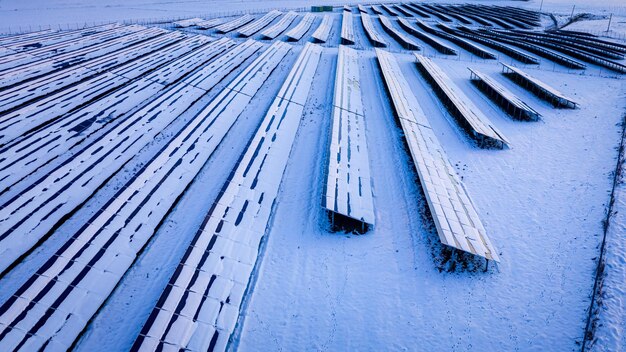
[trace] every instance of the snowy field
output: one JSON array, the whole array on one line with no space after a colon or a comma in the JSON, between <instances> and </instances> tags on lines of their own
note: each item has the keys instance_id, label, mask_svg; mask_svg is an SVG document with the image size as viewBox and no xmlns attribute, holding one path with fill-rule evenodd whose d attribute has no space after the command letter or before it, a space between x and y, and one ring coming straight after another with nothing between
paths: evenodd
<instances>
[{"instance_id":1,"label":"snowy field","mask_svg":"<svg viewBox=\"0 0 626 352\"><path fill-rule=\"evenodd\" d=\"M217 16L242 12L266 12L272 9L299 9L314 5L327 5L344 6L344 2L333 0L322 0L314 2L299 0L272 0L256 1L234 0L172 0L168 1L154 0L32 0L28 1L12 0L3 0L0 4L0 32L18 32L43 28L50 26L64 28L87 24L129 20L136 21L151 21L193 17L198 15ZM594 1L590 0L534 0L526 1L504 0L474 0L473 3L523 7L528 9L548 11L569 16L574 5L577 13L586 12L602 15L613 13L626 17L626 4L621 0ZM459 1L451 0L433 1L429 0L424 3L459 3ZM349 3L371 3L371 1L354 0ZM607 27L601 25L593 30L603 31Z\"/></svg>"},{"instance_id":2,"label":"snowy field","mask_svg":"<svg viewBox=\"0 0 626 352\"><path fill-rule=\"evenodd\" d=\"M373 27L365 29L356 1L347 13L336 0L315 3L337 5L333 12L307 13L308 2L292 0L245 1L10 1L0 2L0 32L43 31L0 38L0 351L24 350L124 351L128 350L333 351L357 350L502 351L619 351L626 348L624 174L620 152L626 108L626 5L620 2L476 0L481 10L451 6L456 0L389 8L365 6ZM538 121L516 119L472 81L469 68L489 78L526 111L539 114ZM449 214L433 205L431 196L454 197L449 188L439 193L436 185L458 185L463 208L478 217L457 231ZM576 108L556 106L506 74L504 64L520 70ZM601 38L524 28L526 22L552 26L551 11L563 27L574 4L577 11L594 13L562 28L609 36ZM417 53L433 61L450 95L455 93L466 114L461 118L445 102ZM335 166L365 180L331 205L328 182L355 182L332 173ZM408 50L383 27L387 17L394 29L421 50ZM527 9L512 16L492 13L494 4ZM483 136L494 131L503 142L485 146ZM454 232L455 243L442 244L445 225ZM436 169L434 184L423 181L427 168ZM370 206L373 219L350 215ZM370 31L384 47L377 54ZM603 34L612 12L613 31ZM494 130L477 132L482 122ZM217 19L203 25L198 17ZM465 248L459 238L477 245Z\"/></svg>"}]
</instances>

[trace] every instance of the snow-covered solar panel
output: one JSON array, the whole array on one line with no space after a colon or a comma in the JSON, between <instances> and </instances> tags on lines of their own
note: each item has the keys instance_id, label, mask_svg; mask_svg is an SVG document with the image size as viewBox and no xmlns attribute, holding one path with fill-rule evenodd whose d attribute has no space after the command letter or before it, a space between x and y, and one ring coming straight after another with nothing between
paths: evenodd
<instances>
[{"instance_id":1,"label":"snow-covered solar panel","mask_svg":"<svg viewBox=\"0 0 626 352\"><path fill-rule=\"evenodd\" d=\"M74 39L78 39L82 37L117 28L123 25L115 23L69 31L55 32L51 31L35 32L36 33L41 33L38 35L12 36L5 38L0 38L0 49L3 56L9 54L43 48L50 45Z\"/></svg>"},{"instance_id":2,"label":"snow-covered solar panel","mask_svg":"<svg viewBox=\"0 0 626 352\"><path fill-rule=\"evenodd\" d=\"M497 31L502 33L525 36L542 39L554 43L564 45L582 50L594 54L601 56L607 59L618 60L626 59L624 55L625 51L621 48L616 46L611 46L599 43L592 42L551 33L545 33L523 30L513 30L509 31Z\"/></svg>"},{"instance_id":3,"label":"snow-covered solar panel","mask_svg":"<svg viewBox=\"0 0 626 352\"><path fill-rule=\"evenodd\" d=\"M8 45L13 45L20 42L30 40L37 40L43 38L60 34L66 34L71 33L77 31L82 31L83 29L72 31L57 31L50 29L46 29L40 31L21 33L23 34L16 34L4 35L0 36L0 46L4 47ZM112 24L107 24L108 26Z\"/></svg>"},{"instance_id":4,"label":"snow-covered solar panel","mask_svg":"<svg viewBox=\"0 0 626 352\"><path fill-rule=\"evenodd\" d=\"M428 33L436 35L452 42L458 45L464 49L474 54L479 57L486 59L496 59L497 57L494 53L479 46L463 38L433 28L419 19L416 19L416 22L419 27Z\"/></svg>"},{"instance_id":5,"label":"snow-covered solar panel","mask_svg":"<svg viewBox=\"0 0 626 352\"><path fill-rule=\"evenodd\" d=\"M87 146L83 146L43 177L39 179L30 179L21 185L25 188L19 193L22 197L8 200L0 206L10 212L0 215L0 272L26 252L53 228L54 224L81 204L104 182L143 146L150 142L156 133L183 112L194 102L206 93L205 89L191 85L184 80L156 95L145 105L122 120L112 121L106 133ZM217 56L236 44L231 40L227 39L212 42L201 51L207 51L207 60L198 60L193 53L182 57L156 73L162 73L161 77L149 77L137 84L147 88L158 82L155 78L159 78L162 82L175 71L179 71L178 77L171 77L175 81L187 71L203 64L209 59ZM206 65L192 75L204 77L215 70L223 70L217 73L222 77L228 72L223 66ZM39 124L49 123L58 118L58 114L51 113L41 117ZM18 120L23 131L25 126L32 126L31 118ZM35 193L45 206L27 201ZM56 156L52 153L37 154L38 158L46 158ZM127 99L140 98L142 94L129 94ZM60 192L73 186L76 192ZM110 75L105 78L115 79L124 76L118 75ZM126 83L115 81L116 85ZM195 65L186 65L195 61ZM60 128L70 129L61 125ZM229 57L223 54L224 59Z\"/></svg>"},{"instance_id":6,"label":"snow-covered solar panel","mask_svg":"<svg viewBox=\"0 0 626 352\"><path fill-rule=\"evenodd\" d=\"M0 70L4 70L49 58L53 58L61 55L79 51L81 49L92 47L99 44L103 44L109 41L134 33L145 30L145 27L134 25L129 26L123 26L99 32L94 34L81 36L80 38L75 38L49 45L40 48L0 57Z\"/></svg>"},{"instance_id":7,"label":"snow-covered solar panel","mask_svg":"<svg viewBox=\"0 0 626 352\"><path fill-rule=\"evenodd\" d=\"M370 7L375 14L377 15L381 15L383 14L382 10L379 5L371 5Z\"/></svg>"},{"instance_id":8,"label":"snow-covered solar panel","mask_svg":"<svg viewBox=\"0 0 626 352\"><path fill-rule=\"evenodd\" d=\"M514 33L513 38L542 46L565 54L580 60L602 66L619 73L626 73L626 66L620 63L607 58L605 57L610 56L619 60L623 60L623 55L614 53L610 54L605 51L590 48L581 44L566 43L560 40L555 40L543 37L537 37L536 35L532 35L519 33Z\"/></svg>"},{"instance_id":9,"label":"snow-covered solar panel","mask_svg":"<svg viewBox=\"0 0 626 352\"><path fill-rule=\"evenodd\" d=\"M404 33L395 28L390 19L386 16L380 15L379 18L380 21L384 30L397 41L404 48L408 50L420 50L420 46L411 38Z\"/></svg>"},{"instance_id":10,"label":"snow-covered solar panel","mask_svg":"<svg viewBox=\"0 0 626 352\"><path fill-rule=\"evenodd\" d=\"M271 216L292 146L304 112L303 98L307 98L314 76L311 72L316 70L321 54L321 47L307 43L281 89L258 128L242 158L203 222L177 269L142 329L131 350L138 351L159 349L165 346L171 346L188 351L225 351L238 319L241 305L257 260L259 246Z\"/></svg>"},{"instance_id":11,"label":"snow-covered solar panel","mask_svg":"<svg viewBox=\"0 0 626 352\"><path fill-rule=\"evenodd\" d=\"M490 15L486 13L484 8L482 9L470 5L466 5L461 7L463 14L471 18L479 23L484 26L493 27L495 23Z\"/></svg>"},{"instance_id":12,"label":"snow-covered solar panel","mask_svg":"<svg viewBox=\"0 0 626 352\"><path fill-rule=\"evenodd\" d=\"M465 25L472 25L473 23L471 20L460 14L453 12L449 6L448 9L448 15L461 23Z\"/></svg>"},{"instance_id":13,"label":"snow-covered solar panel","mask_svg":"<svg viewBox=\"0 0 626 352\"><path fill-rule=\"evenodd\" d=\"M313 40L318 43L325 43L328 39L332 26L332 19L331 15L327 14L323 18L319 26L312 35Z\"/></svg>"},{"instance_id":14,"label":"snow-covered solar panel","mask_svg":"<svg viewBox=\"0 0 626 352\"><path fill-rule=\"evenodd\" d=\"M255 21L248 24L240 28L238 31L240 35L245 37L249 37L253 35L261 30L268 25L283 13L276 10L272 10L260 18Z\"/></svg>"},{"instance_id":15,"label":"snow-covered solar panel","mask_svg":"<svg viewBox=\"0 0 626 352\"><path fill-rule=\"evenodd\" d=\"M450 79L439 66L436 65L431 59L418 54L414 53L420 70L436 89L435 90L446 104L448 108L459 121L462 127L466 129L472 137L478 141L481 146L494 146L502 148L510 143L506 138L492 123Z\"/></svg>"},{"instance_id":16,"label":"snow-covered solar panel","mask_svg":"<svg viewBox=\"0 0 626 352\"><path fill-rule=\"evenodd\" d=\"M400 12L403 15L407 17L413 17L413 15L402 6L398 4L394 5L393 4L393 9L396 11Z\"/></svg>"},{"instance_id":17,"label":"snow-covered solar panel","mask_svg":"<svg viewBox=\"0 0 626 352\"><path fill-rule=\"evenodd\" d=\"M350 13L343 12L342 16L341 39L341 44L347 45L351 45L355 43L355 39L353 21L353 15Z\"/></svg>"},{"instance_id":18,"label":"snow-covered solar panel","mask_svg":"<svg viewBox=\"0 0 626 352\"><path fill-rule=\"evenodd\" d=\"M161 56L148 55L117 68L112 68L95 77L77 83L70 89L48 94L41 99L33 103L13 110L6 114L0 121L0 143L7 144L41 125L47 125L53 121L62 117L67 113L86 104L111 89L115 89L148 72L158 65L173 59L165 51ZM214 50L209 58L215 55L215 51L227 42L220 40L215 46L211 46ZM201 49L196 60L201 60L204 56ZM194 48L194 43L187 43L190 47ZM9 176L2 178L1 185L6 178L12 178ZM202 40L202 45L211 42ZM91 64L89 68L81 67L81 69L88 69L93 66Z\"/></svg>"},{"instance_id":19,"label":"snow-covered solar panel","mask_svg":"<svg viewBox=\"0 0 626 352\"><path fill-rule=\"evenodd\" d=\"M421 40L428 44L436 50L441 53L448 55L456 55L457 51L451 48L437 39L415 27L407 19L403 18L399 18L398 20L401 27L405 30Z\"/></svg>"},{"instance_id":20,"label":"snow-covered solar panel","mask_svg":"<svg viewBox=\"0 0 626 352\"><path fill-rule=\"evenodd\" d=\"M538 91L540 92L539 96L549 101L555 106L570 107L574 108L578 105L575 101L559 91L540 80L533 77L521 70L515 67L502 63L503 68L503 72L506 76L511 78L515 81L519 81L524 85L532 87L535 92Z\"/></svg>"},{"instance_id":21,"label":"snow-covered solar panel","mask_svg":"<svg viewBox=\"0 0 626 352\"><path fill-rule=\"evenodd\" d=\"M173 23L174 27L183 28L184 28L196 25L197 24L204 21L202 18L191 18L189 19L182 20L174 22Z\"/></svg>"},{"instance_id":22,"label":"snow-covered solar panel","mask_svg":"<svg viewBox=\"0 0 626 352\"><path fill-rule=\"evenodd\" d=\"M101 133L118 122L120 117L128 113L135 107L151 100L173 83L185 75L188 70L201 66L217 54L213 46L200 47L207 43L190 38L180 43L148 55L141 59L147 65L137 66L132 62L99 76L87 80L77 85L77 90L69 98L78 102L67 107L52 105L55 99L63 99L63 91L45 98L50 108L46 109L45 120L36 115L28 116L28 111L22 113L31 119L35 119L42 123L47 119L47 126L20 137L4 146L5 151L14 157L0 160L0 174L11 168L18 168L21 172L12 172L0 177L0 192L18 183L21 178L42 167L52 159L59 160L66 158L65 153L95 132ZM106 116L107 124L95 123L97 116ZM90 101L99 93L105 93L104 97ZM156 71L144 77L151 67ZM64 111L68 112L60 118L54 118ZM45 156L40 153L41 149L46 149ZM118 74L124 71L124 77ZM214 65L217 61L208 65Z\"/></svg>"},{"instance_id":23,"label":"snow-covered solar panel","mask_svg":"<svg viewBox=\"0 0 626 352\"><path fill-rule=\"evenodd\" d=\"M106 42L99 45L92 46L60 55L37 61L24 65L5 70L0 77L0 87L6 87L12 85L31 79L42 76L53 71L88 62L88 61L142 42L151 38L170 32L160 28L145 28L141 30Z\"/></svg>"},{"instance_id":24,"label":"snow-covered solar panel","mask_svg":"<svg viewBox=\"0 0 626 352\"><path fill-rule=\"evenodd\" d=\"M480 89L484 91L502 107L513 117L518 119L537 120L540 118L540 114L532 108L510 91L487 75L477 70L468 68L471 73L471 79Z\"/></svg>"},{"instance_id":25,"label":"snow-covered solar panel","mask_svg":"<svg viewBox=\"0 0 626 352\"><path fill-rule=\"evenodd\" d=\"M427 11L437 17L441 20L445 22L453 22L450 18L443 13L438 7L433 6L429 4L422 4L424 5L420 5L423 10Z\"/></svg>"},{"instance_id":26,"label":"snow-covered solar panel","mask_svg":"<svg viewBox=\"0 0 626 352\"><path fill-rule=\"evenodd\" d=\"M221 18L215 18L207 20L204 20L195 24L198 28L205 29L210 29L220 25L224 24L229 21L229 19L224 17L219 17Z\"/></svg>"},{"instance_id":27,"label":"snow-covered solar panel","mask_svg":"<svg viewBox=\"0 0 626 352\"><path fill-rule=\"evenodd\" d=\"M524 52L514 48L508 45L495 40L480 36L473 30L467 27L463 26L458 26L459 31L455 31L456 34L467 38L473 41L500 51L523 63L530 64L539 64L539 59Z\"/></svg>"},{"instance_id":28,"label":"snow-covered solar panel","mask_svg":"<svg viewBox=\"0 0 626 352\"><path fill-rule=\"evenodd\" d=\"M245 14L240 17L237 18L225 23L215 27L216 31L220 33L227 33L236 29L249 23L255 19L255 17L249 14Z\"/></svg>"},{"instance_id":29,"label":"snow-covered solar panel","mask_svg":"<svg viewBox=\"0 0 626 352\"><path fill-rule=\"evenodd\" d=\"M208 160L252 97L235 90L225 89L200 112L191 118L164 146L162 150L149 160L124 184L117 190L115 196L88 220L67 241L15 294L0 307L0 321L6 322L1 331L7 338L0 341L3 350L12 350L24 343L35 350L51 346L58 350L68 350L141 252L169 211ZM142 115L153 121L175 119L207 91L183 82L153 103ZM123 139L146 138L145 142L151 142L159 129L154 130L145 125L141 131L116 130L113 135ZM237 77L241 79L267 77L274 67L262 67ZM92 160L96 165L93 173L102 173L110 168L97 161L95 156ZM230 71L224 67L206 67L225 77ZM262 45L255 43L245 43L232 50L248 50L251 45L259 49ZM236 55L221 62L228 66L227 60L240 60ZM132 156L138 151L136 147L126 152ZM154 111L165 112L159 116L153 116ZM29 319L20 319L19 314L28 315ZM182 110L170 109L177 103ZM256 80L257 89L264 82ZM119 160L116 169L125 163ZM159 121L165 127L169 122Z\"/></svg>"},{"instance_id":30,"label":"snow-covered solar panel","mask_svg":"<svg viewBox=\"0 0 626 352\"><path fill-rule=\"evenodd\" d=\"M491 22L487 21L481 17L479 16L467 13L464 12L463 15L469 18L482 26L488 27L492 27L493 25Z\"/></svg>"},{"instance_id":31,"label":"snow-covered solar panel","mask_svg":"<svg viewBox=\"0 0 626 352\"><path fill-rule=\"evenodd\" d=\"M46 95L48 96L70 85L101 73L147 54L184 39L187 35L179 31L173 31L162 36L154 37L132 47L110 53L101 57L62 71L47 75L15 85L10 88L0 91L0 112L15 108L28 102ZM206 43L212 40L208 37L202 36L195 36L194 41L201 40Z\"/></svg>"},{"instance_id":32,"label":"snow-covered solar panel","mask_svg":"<svg viewBox=\"0 0 626 352\"><path fill-rule=\"evenodd\" d=\"M502 20L514 26L515 27L524 29L528 30L533 28L533 26L527 24L514 18L508 17L502 17Z\"/></svg>"},{"instance_id":33,"label":"snow-covered solar panel","mask_svg":"<svg viewBox=\"0 0 626 352\"><path fill-rule=\"evenodd\" d=\"M398 16L398 14L390 7L384 4L380 4L381 8L385 10L389 15L394 16Z\"/></svg>"},{"instance_id":34,"label":"snow-covered solar panel","mask_svg":"<svg viewBox=\"0 0 626 352\"><path fill-rule=\"evenodd\" d=\"M313 13L307 13L297 25L286 33L286 36L292 41L297 41L301 39L304 35L310 28L316 17Z\"/></svg>"},{"instance_id":35,"label":"snow-covered solar panel","mask_svg":"<svg viewBox=\"0 0 626 352\"><path fill-rule=\"evenodd\" d=\"M592 45L607 49L614 50L621 53L626 53L626 44L621 44L616 42L600 39L594 36L587 33L572 33L567 31L561 30L555 30L548 32L548 33L556 37Z\"/></svg>"},{"instance_id":36,"label":"snow-covered solar panel","mask_svg":"<svg viewBox=\"0 0 626 352\"><path fill-rule=\"evenodd\" d=\"M262 32L261 33L262 36L268 39L274 39L287 29L289 26L298 16L297 12L290 11L284 16L276 23Z\"/></svg>"},{"instance_id":37,"label":"snow-covered solar panel","mask_svg":"<svg viewBox=\"0 0 626 352\"><path fill-rule=\"evenodd\" d=\"M423 18L430 18L431 16L426 12L421 10L417 5L413 4L405 4L404 6L411 11Z\"/></svg>"},{"instance_id":38,"label":"snow-covered solar panel","mask_svg":"<svg viewBox=\"0 0 626 352\"><path fill-rule=\"evenodd\" d=\"M374 225L375 219L370 176L370 171L361 93L358 57L358 52L345 46L339 46L333 104L333 119L330 145L325 206L328 211L348 217L369 225Z\"/></svg>"},{"instance_id":39,"label":"snow-covered solar panel","mask_svg":"<svg viewBox=\"0 0 626 352\"><path fill-rule=\"evenodd\" d=\"M382 34L378 32L375 28L370 15L362 13L361 15L361 19L366 35L371 42L375 47L387 47L387 42L383 38Z\"/></svg>"},{"instance_id":40,"label":"snow-covered solar panel","mask_svg":"<svg viewBox=\"0 0 626 352\"><path fill-rule=\"evenodd\" d=\"M474 206L454 169L448 160L446 155L402 72L393 54L377 48L376 53L387 89L404 133L414 164L440 239L443 244L492 260L499 261L499 256L490 241Z\"/></svg>"},{"instance_id":41,"label":"snow-covered solar panel","mask_svg":"<svg viewBox=\"0 0 626 352\"><path fill-rule=\"evenodd\" d=\"M503 43L515 46L543 57L569 68L578 69L585 69L586 65L583 63L561 54L557 52L532 43L528 43L513 36L506 35L490 30L482 29L474 32L482 37L491 39Z\"/></svg>"}]
</instances>

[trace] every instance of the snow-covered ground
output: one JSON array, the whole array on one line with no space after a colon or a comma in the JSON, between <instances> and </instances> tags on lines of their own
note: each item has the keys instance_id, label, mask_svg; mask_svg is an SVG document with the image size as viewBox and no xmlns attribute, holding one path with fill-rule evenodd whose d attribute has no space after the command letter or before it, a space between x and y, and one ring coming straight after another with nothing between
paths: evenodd
<instances>
[{"instance_id":1,"label":"snow-covered ground","mask_svg":"<svg viewBox=\"0 0 626 352\"><path fill-rule=\"evenodd\" d=\"M363 235L332 232L323 205L340 21L336 10L329 42L325 44L290 157L254 276L230 348L234 350L325 350L540 351L581 350L617 156L626 99L626 79L592 64L585 72L565 69L542 58L540 66L515 64L526 72L577 100L579 109L556 109L502 76L498 60L482 60L442 39L460 52L458 56L443 56L424 44L423 53L431 58L511 142L510 150L479 149L458 126L416 68L415 58L384 32L377 18L372 21L388 42L411 89L468 192L502 261L485 271L460 268L450 272L441 261L442 248L431 220L425 214L426 204L379 71L375 55L358 18L354 17L369 155L377 226ZM293 48L250 101L222 141L157 229L76 343L77 351L118 351L129 350L200 225L238 161L302 49L303 38ZM206 16L309 6L310 2L294 0L240 1L162 1L140 0L74 1L0 1L0 32L73 23ZM0 280L1 305L41 266L147 162L160 153L162 147L258 56L254 54L194 103L126 163L49 238ZM595 351L616 351L626 348L625 270L626 190L622 179L615 192L616 199L607 238L602 298L594 342L589 345ZM542 115L539 122L514 121L469 82L469 68L480 70L510 90ZM574 4L577 10L618 14L614 38L622 34L626 5L619 0L603 2L545 0L542 9L568 16ZM603 20L576 22L565 29L602 31ZM494 3L539 9L540 0L526 2L487 0L479 3ZM317 18L305 38L314 31L321 20ZM500 54L501 62L512 63L512 58ZM322 0L315 4L344 4Z\"/></svg>"},{"instance_id":2,"label":"snow-covered ground","mask_svg":"<svg viewBox=\"0 0 626 352\"><path fill-rule=\"evenodd\" d=\"M600 36L607 36L617 38L626 39L626 16L615 16L611 19L607 14L596 18L577 21L563 28L567 30L587 32Z\"/></svg>"},{"instance_id":3,"label":"snow-covered ground","mask_svg":"<svg viewBox=\"0 0 626 352\"><path fill-rule=\"evenodd\" d=\"M621 174L617 181L614 196L614 203L606 237L604 265L600 281L591 323L595 325L595 329L593 337L588 343L591 351L617 351L626 347L626 289L625 285L626 279L626 249L624 236L626 232L626 185L624 177L626 173L626 164L622 158L619 166Z\"/></svg>"}]
</instances>

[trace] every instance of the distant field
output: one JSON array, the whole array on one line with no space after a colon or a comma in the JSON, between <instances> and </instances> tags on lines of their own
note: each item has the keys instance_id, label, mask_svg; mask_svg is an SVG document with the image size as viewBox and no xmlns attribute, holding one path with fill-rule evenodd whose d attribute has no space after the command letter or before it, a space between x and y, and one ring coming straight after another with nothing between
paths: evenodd
<instances>
[{"instance_id":1,"label":"distant field","mask_svg":"<svg viewBox=\"0 0 626 352\"><path fill-rule=\"evenodd\" d=\"M307 7L313 4L339 6L345 4L369 3L372 1L356 0L347 1L327 0L310 1L298 0L270 0L266 1L218 0L207 1L201 0L99 0L72 1L68 0L34 0L30 1L4 0L0 2L0 32L19 32L53 26L69 26L86 23L90 24L124 20L141 21L160 19L170 19L198 15L231 13L241 11L263 11L272 8L288 8ZM576 4L576 12L613 13L626 17L626 2L619 0L593 1L580 0L544 0L542 9L567 14L571 12L572 6ZM444 0L437 3L465 3L496 4L526 7L532 9L539 9L542 0L519 1L505 0L476 0L470 1Z\"/></svg>"}]
</instances>

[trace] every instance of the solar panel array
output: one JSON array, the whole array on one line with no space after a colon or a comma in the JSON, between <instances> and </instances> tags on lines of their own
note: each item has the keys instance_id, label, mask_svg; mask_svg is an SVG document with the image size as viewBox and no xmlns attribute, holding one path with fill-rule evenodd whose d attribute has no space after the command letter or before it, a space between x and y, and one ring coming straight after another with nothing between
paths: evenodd
<instances>
[{"instance_id":1,"label":"solar panel array","mask_svg":"<svg viewBox=\"0 0 626 352\"><path fill-rule=\"evenodd\" d=\"M463 92L458 89L441 68L434 63L431 59L418 54L414 54L417 60L418 66L425 77L430 81L442 100L445 102L446 106L457 119L463 128L467 129L471 136L477 140L481 146L494 146L502 148L510 143L507 139L495 126L471 101Z\"/></svg>"},{"instance_id":2,"label":"solar panel array","mask_svg":"<svg viewBox=\"0 0 626 352\"><path fill-rule=\"evenodd\" d=\"M440 239L443 244L492 260L499 261L499 257L489 238L475 209L466 191L455 172L421 108L402 73L394 56L390 53L381 49L376 49L377 58L398 119L404 132L404 136L412 157L414 164Z\"/></svg>"},{"instance_id":3,"label":"solar panel array","mask_svg":"<svg viewBox=\"0 0 626 352\"><path fill-rule=\"evenodd\" d=\"M358 52L345 46L339 46L333 104L331 141L328 162L328 169L325 200L326 209L330 211L369 225L375 225L375 218L370 176L370 171L361 93L358 57Z\"/></svg>"},{"instance_id":4,"label":"solar panel array","mask_svg":"<svg viewBox=\"0 0 626 352\"><path fill-rule=\"evenodd\" d=\"M341 45L332 33L333 21L342 15L340 42L350 45L362 41L364 33L375 46L389 46L400 55L376 48L376 59L403 137L441 244L490 260L500 261L477 212L396 60L402 55L406 66L414 56L420 70L446 108L480 145L504 147L510 143L435 62L422 55L409 56L407 50L418 50L423 43L446 55L458 55L462 48L485 60L497 56L482 46L487 46L526 64L539 64L539 56L569 68L585 69L584 62L621 72L626 45L571 31L534 32L540 21L537 13L513 8L477 5L392 4L371 6L385 32L380 32L365 6L357 5L365 31L355 28L350 5L331 14L305 13L297 24L297 12L202 19L194 17L153 28L136 25L109 24L70 31L47 30L0 38L0 272L4 275L30 255L57 236L61 246L21 280L0 307L0 350L65 350L72 347L149 243L200 171L211 159L247 107L255 107L257 92L287 66L290 70L280 89L263 113L246 115L257 127L218 196L195 233L183 257L136 340L132 350L226 350L259 260L259 246L270 227L282 180L305 108L309 101L319 62L337 59L332 106L325 110L308 104L311 109L331 112L324 208L334 220L353 222L364 230L391 219L377 219L369 154L379 152L368 141L360 72L372 55ZM536 120L539 114L494 77L469 67L473 83L512 117ZM577 107L577 103L551 86L513 66L502 63L504 75L557 107ZM79 225L67 234L58 232L69 217ZM318 19L320 24L310 37L305 36ZM96 208L83 207L99 196ZM266 38L274 43L236 37ZM212 36L194 35L202 30ZM306 42L329 43L323 47ZM428 18L431 25L415 17Z\"/></svg>"},{"instance_id":5,"label":"solar panel array","mask_svg":"<svg viewBox=\"0 0 626 352\"><path fill-rule=\"evenodd\" d=\"M261 239L264 235L299 124L303 114L304 107L321 54L321 48L309 43L305 47L252 139L249 147L205 219L133 346L132 351L168 348L201 351L225 350L235 326L253 268L255 264ZM276 50L288 51L287 45L279 43L274 44Z\"/></svg>"}]
</instances>

